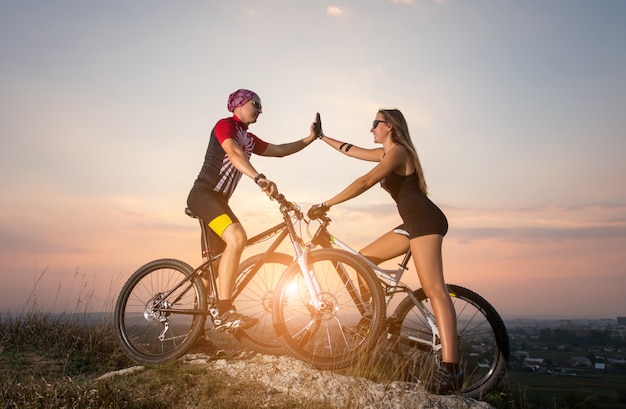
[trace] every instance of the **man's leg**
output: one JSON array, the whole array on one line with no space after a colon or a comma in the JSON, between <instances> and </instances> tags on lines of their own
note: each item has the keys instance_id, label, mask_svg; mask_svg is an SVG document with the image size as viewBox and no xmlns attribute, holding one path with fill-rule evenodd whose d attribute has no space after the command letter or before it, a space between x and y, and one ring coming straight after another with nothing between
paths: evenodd
<instances>
[{"instance_id":1,"label":"man's leg","mask_svg":"<svg viewBox=\"0 0 626 409\"><path fill-rule=\"evenodd\" d=\"M221 237L226 244L219 266L219 274L217 282L219 299L220 323L217 328L227 330L233 330L249 328L257 323L258 319L245 316L236 312L233 303L233 294L241 257L247 241L247 236L245 231L240 223L230 223L223 231Z\"/></svg>"},{"instance_id":2,"label":"man's leg","mask_svg":"<svg viewBox=\"0 0 626 409\"><path fill-rule=\"evenodd\" d=\"M218 293L220 300L228 300L232 301L232 297L235 285L240 259L246 244L247 236L245 231L240 223L233 223L224 229L221 238L226 244L222 257L219 264Z\"/></svg>"}]
</instances>

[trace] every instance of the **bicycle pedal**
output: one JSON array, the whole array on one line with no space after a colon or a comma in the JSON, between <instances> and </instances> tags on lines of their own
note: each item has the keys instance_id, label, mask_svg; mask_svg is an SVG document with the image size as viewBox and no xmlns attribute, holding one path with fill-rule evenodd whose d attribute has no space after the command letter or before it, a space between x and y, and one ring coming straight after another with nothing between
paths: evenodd
<instances>
[{"instance_id":1,"label":"bicycle pedal","mask_svg":"<svg viewBox=\"0 0 626 409\"><path fill-rule=\"evenodd\" d=\"M223 325L220 323L216 323L216 325L214 328L215 331L231 334L233 334L237 332L240 328L227 325Z\"/></svg>"}]
</instances>

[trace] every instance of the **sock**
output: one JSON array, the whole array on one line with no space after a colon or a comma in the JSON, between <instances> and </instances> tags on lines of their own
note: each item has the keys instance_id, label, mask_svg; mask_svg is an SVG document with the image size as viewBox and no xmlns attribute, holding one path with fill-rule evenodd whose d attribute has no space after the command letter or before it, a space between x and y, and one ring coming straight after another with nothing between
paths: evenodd
<instances>
[{"instance_id":1,"label":"sock","mask_svg":"<svg viewBox=\"0 0 626 409\"><path fill-rule=\"evenodd\" d=\"M234 309L231 298L227 300L219 300L219 310L221 314L223 314L229 311Z\"/></svg>"}]
</instances>

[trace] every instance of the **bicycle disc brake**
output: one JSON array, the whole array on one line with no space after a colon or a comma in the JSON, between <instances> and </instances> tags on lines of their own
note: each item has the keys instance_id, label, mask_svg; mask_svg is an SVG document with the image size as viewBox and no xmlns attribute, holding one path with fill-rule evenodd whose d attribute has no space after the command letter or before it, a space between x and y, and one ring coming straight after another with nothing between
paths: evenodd
<instances>
[{"instance_id":1,"label":"bicycle disc brake","mask_svg":"<svg viewBox=\"0 0 626 409\"><path fill-rule=\"evenodd\" d=\"M163 300L163 293L158 293L150 300L146 304L144 311L144 318L148 321L159 321L163 325L163 329L157 338L161 341L165 341L165 335L169 329L169 318L168 320L169 313L162 310L171 308L171 304L165 300Z\"/></svg>"}]
</instances>

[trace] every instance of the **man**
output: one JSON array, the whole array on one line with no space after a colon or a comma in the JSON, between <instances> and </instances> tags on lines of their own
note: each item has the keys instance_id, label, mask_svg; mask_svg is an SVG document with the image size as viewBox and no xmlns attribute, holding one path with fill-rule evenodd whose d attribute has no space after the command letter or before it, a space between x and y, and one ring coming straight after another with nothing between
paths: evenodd
<instances>
[{"instance_id":1,"label":"man","mask_svg":"<svg viewBox=\"0 0 626 409\"><path fill-rule=\"evenodd\" d=\"M318 138L321 132L321 127L316 121L310 126L310 135L294 142L276 145L266 142L248 131L249 125L256 122L262 111L261 99L255 92L245 89L240 89L229 95L227 107L233 115L218 121L212 130L203 165L187 199L187 206L209 226L210 234L221 238L217 242L225 245L219 267L218 287L220 322L216 329L229 330L245 329L255 325L258 320L238 313L234 308L232 299L238 267L247 239L246 232L228 204L230 198L243 175L250 177L269 197L278 194L278 189L275 183L254 168L250 161L252 153L263 156L282 157L298 152Z\"/></svg>"}]
</instances>

